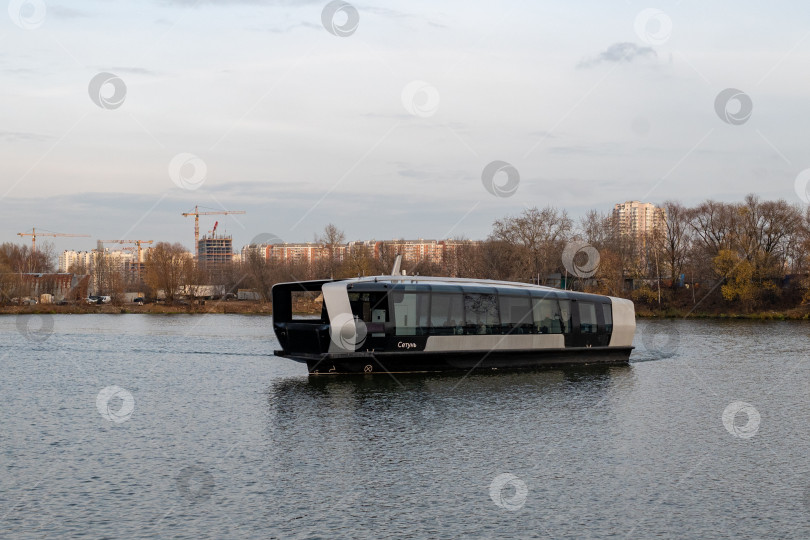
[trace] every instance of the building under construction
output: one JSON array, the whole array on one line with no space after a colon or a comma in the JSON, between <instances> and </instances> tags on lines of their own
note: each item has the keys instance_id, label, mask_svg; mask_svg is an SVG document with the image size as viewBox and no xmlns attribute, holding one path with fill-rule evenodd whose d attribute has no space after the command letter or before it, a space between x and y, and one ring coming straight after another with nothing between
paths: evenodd
<instances>
[{"instance_id":1,"label":"building under construction","mask_svg":"<svg viewBox=\"0 0 810 540\"><path fill-rule=\"evenodd\" d=\"M204 236L199 239L197 247L198 257L198 263L205 265L228 263L232 261L233 255L232 236L216 235L215 233L210 236Z\"/></svg>"}]
</instances>

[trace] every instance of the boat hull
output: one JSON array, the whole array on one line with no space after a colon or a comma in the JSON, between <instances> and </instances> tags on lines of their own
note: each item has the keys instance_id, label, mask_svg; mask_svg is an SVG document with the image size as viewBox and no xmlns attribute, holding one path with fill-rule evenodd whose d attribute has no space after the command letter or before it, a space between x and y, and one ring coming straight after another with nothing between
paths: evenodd
<instances>
[{"instance_id":1,"label":"boat hull","mask_svg":"<svg viewBox=\"0 0 810 540\"><path fill-rule=\"evenodd\" d=\"M551 349L435 352L372 352L305 354L290 354L277 350L275 355L306 363L310 375L393 373L459 372L551 368L580 365L627 365L633 347L584 347L578 348Z\"/></svg>"}]
</instances>

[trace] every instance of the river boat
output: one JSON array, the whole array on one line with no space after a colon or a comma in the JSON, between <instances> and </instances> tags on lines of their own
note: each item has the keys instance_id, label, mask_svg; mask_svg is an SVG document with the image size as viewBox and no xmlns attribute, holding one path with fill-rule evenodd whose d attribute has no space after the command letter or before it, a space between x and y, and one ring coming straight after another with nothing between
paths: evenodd
<instances>
[{"instance_id":1,"label":"river boat","mask_svg":"<svg viewBox=\"0 0 810 540\"><path fill-rule=\"evenodd\" d=\"M278 356L305 363L311 375L336 374L434 372L539 368L589 364L628 364L635 328L634 304L629 300L516 282L437 277L392 275L346 279L303 281L276 284L272 289L274 330L282 349L274 352ZM321 315L294 315L294 298L301 295L322 300Z\"/></svg>"}]
</instances>

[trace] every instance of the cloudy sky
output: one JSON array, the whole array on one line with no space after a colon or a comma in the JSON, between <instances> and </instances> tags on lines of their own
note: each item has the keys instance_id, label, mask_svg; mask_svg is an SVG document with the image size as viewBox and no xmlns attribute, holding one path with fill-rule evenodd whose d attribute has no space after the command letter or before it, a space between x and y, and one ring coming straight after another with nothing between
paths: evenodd
<instances>
[{"instance_id":1,"label":"cloudy sky","mask_svg":"<svg viewBox=\"0 0 810 540\"><path fill-rule=\"evenodd\" d=\"M196 206L247 211L245 215L200 218L203 232L218 219L238 248L263 232L291 241L308 241L330 221L345 231L349 239L487 237L493 220L531 206L556 205L578 218L588 209L609 210L614 203L634 199L657 202L673 198L689 204L708 198L737 201L749 193L801 203L793 183L810 164L810 76L810 7L803 2L691 1L649 3L632 1L544 2L362 2L191 0L98 1L12 0L0 18L0 241L20 241L15 234L32 228L93 236L53 241L56 249L90 249L99 237L178 241L193 247L193 222L180 215ZM487 187L485 171L500 169Z\"/></svg>"}]
</instances>

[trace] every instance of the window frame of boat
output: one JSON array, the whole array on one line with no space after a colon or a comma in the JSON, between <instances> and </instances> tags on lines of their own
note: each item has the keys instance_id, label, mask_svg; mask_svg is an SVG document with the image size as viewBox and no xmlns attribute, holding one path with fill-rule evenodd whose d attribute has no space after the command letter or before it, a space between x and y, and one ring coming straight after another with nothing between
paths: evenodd
<instances>
[{"instance_id":1,"label":"window frame of boat","mask_svg":"<svg viewBox=\"0 0 810 540\"><path fill-rule=\"evenodd\" d=\"M612 335L613 327L612 302L608 301L607 302L603 301L601 304L603 313L604 327L605 327L604 332L608 337L608 343Z\"/></svg>"},{"instance_id":2,"label":"window frame of boat","mask_svg":"<svg viewBox=\"0 0 810 540\"><path fill-rule=\"evenodd\" d=\"M498 291L498 298L501 328L503 334L530 334L539 333L539 329L535 323L535 303L529 289L515 289L511 290ZM521 309L523 312L522 317L519 312ZM514 316L517 309L518 315ZM525 305L520 306L525 302Z\"/></svg>"},{"instance_id":3,"label":"window frame of boat","mask_svg":"<svg viewBox=\"0 0 810 540\"><path fill-rule=\"evenodd\" d=\"M464 327L466 323L466 312L464 302L464 294L462 285L445 285L431 285L429 313L429 329L427 335L460 335L464 333ZM446 313L442 313L438 308L436 300L448 300L446 307Z\"/></svg>"},{"instance_id":4,"label":"window frame of boat","mask_svg":"<svg viewBox=\"0 0 810 540\"><path fill-rule=\"evenodd\" d=\"M579 321L579 334L591 334L596 335L600 334L600 324L598 311L596 302L590 299L579 299L576 303Z\"/></svg>"},{"instance_id":5,"label":"window frame of boat","mask_svg":"<svg viewBox=\"0 0 810 540\"><path fill-rule=\"evenodd\" d=\"M397 336L417 336L428 335L425 330L427 325L423 326L417 323L424 322L429 322L430 310L431 286L427 284L394 284L389 291L389 312L393 314L391 321L393 325L393 334ZM407 313L402 314L399 310L407 306L396 307L404 303L414 308ZM400 315L402 315L406 324L400 325ZM409 324L408 317L413 317L413 325ZM409 297L413 297L413 302L404 302ZM398 295L402 295L401 301Z\"/></svg>"},{"instance_id":6,"label":"window frame of boat","mask_svg":"<svg viewBox=\"0 0 810 540\"><path fill-rule=\"evenodd\" d=\"M572 328L570 310L570 299L562 297L556 291L532 290L531 292L533 316L533 321L535 328L535 333L542 334L554 334L563 335L570 334ZM569 320L566 322L563 316L563 311L561 302L568 302ZM543 324L547 318L541 317L546 310L550 310L549 324ZM559 324L557 325L553 324L556 320Z\"/></svg>"},{"instance_id":7,"label":"window frame of boat","mask_svg":"<svg viewBox=\"0 0 810 540\"><path fill-rule=\"evenodd\" d=\"M491 286L437 283L399 283L391 285L388 291L389 302L390 334L397 336L496 335L533 334L553 334L566 336L566 343L579 329L574 327L574 302L571 294L563 291L513 288L500 288ZM508 305L511 310L514 303L521 304L524 297L529 319L522 324L513 324L511 313L504 317L504 310ZM463 317L450 318L438 311L434 299L451 297L450 302L447 306L448 314L457 313L463 308ZM540 325L536 314L543 312L543 306L549 310L553 321L559 321L559 325ZM414 324L400 325L405 316L400 312L405 295L413 295L408 308L407 319L414 318ZM460 300L463 305L452 305ZM567 307L567 321L564 316ZM481 320L482 312L486 317Z\"/></svg>"},{"instance_id":8,"label":"window frame of boat","mask_svg":"<svg viewBox=\"0 0 810 540\"><path fill-rule=\"evenodd\" d=\"M500 308L498 297L500 292L494 287L466 287L462 286L465 320L464 335L502 335Z\"/></svg>"},{"instance_id":9,"label":"window frame of boat","mask_svg":"<svg viewBox=\"0 0 810 540\"><path fill-rule=\"evenodd\" d=\"M351 311L353 317L360 320L365 324L368 335L372 337L384 337L386 330L386 325L391 321L390 304L388 297L388 290L376 288L357 288L347 289L348 298ZM379 311L383 312L382 320L377 320L374 315L380 315Z\"/></svg>"}]
</instances>

